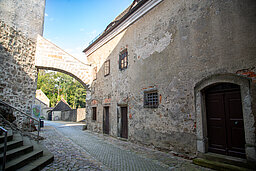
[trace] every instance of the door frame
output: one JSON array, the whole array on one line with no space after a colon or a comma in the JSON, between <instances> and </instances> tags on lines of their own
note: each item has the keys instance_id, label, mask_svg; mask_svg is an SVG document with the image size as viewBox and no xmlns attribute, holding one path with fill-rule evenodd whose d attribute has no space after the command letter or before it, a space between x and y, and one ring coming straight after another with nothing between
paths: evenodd
<instances>
[{"instance_id":1,"label":"door frame","mask_svg":"<svg viewBox=\"0 0 256 171\"><path fill-rule=\"evenodd\" d=\"M218 75L213 75L206 78L196 84L194 89L195 103L196 125L197 147L198 153L208 153L207 122L206 111L205 98L204 89L211 85L218 83L231 83L236 84L240 86L242 106L243 116L244 121L245 141L246 141L245 148L246 156L247 160L255 161L256 152L255 151L255 134L254 132L255 128L254 124L255 122L254 117L252 111L251 97L250 90L250 79L240 76L233 74L216 74Z\"/></svg>"},{"instance_id":2,"label":"door frame","mask_svg":"<svg viewBox=\"0 0 256 171\"><path fill-rule=\"evenodd\" d=\"M110 106L103 106L103 113L102 117L103 115L102 120L103 122L102 123L103 129L102 130L103 134L108 134L109 136L110 132ZM105 121L104 123L104 117L106 108L108 108L108 133L105 133L105 123L104 125Z\"/></svg>"},{"instance_id":3,"label":"door frame","mask_svg":"<svg viewBox=\"0 0 256 171\"><path fill-rule=\"evenodd\" d=\"M122 138L126 138L127 140L129 136L128 129L128 124L129 126L128 121L128 106L121 106L120 109L120 120L121 124L120 133L120 137ZM127 137L123 137L122 135L123 131L122 126L123 128L122 122L123 124L122 119L123 119L122 114L122 108L126 108L126 115L127 127L126 125L127 133Z\"/></svg>"}]
</instances>

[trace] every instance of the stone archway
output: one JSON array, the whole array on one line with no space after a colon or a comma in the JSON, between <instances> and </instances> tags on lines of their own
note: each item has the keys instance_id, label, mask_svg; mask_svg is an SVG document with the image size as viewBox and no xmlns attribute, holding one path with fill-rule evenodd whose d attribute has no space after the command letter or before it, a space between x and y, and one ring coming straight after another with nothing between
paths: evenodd
<instances>
[{"instance_id":1,"label":"stone archway","mask_svg":"<svg viewBox=\"0 0 256 171\"><path fill-rule=\"evenodd\" d=\"M207 127L206 114L205 99L205 95L203 92L204 89L209 86L218 83L231 83L236 84L240 86L241 93L242 107L244 121L245 139L246 144L245 146L246 158L249 160L255 160L256 153L255 150L255 125L254 127L255 122L252 110L252 106L251 101L252 101L250 91L250 79L232 74L219 74L208 77L197 83L194 89L195 96L195 100L197 127L196 133L197 137L197 151L200 153L204 153L208 152L208 148Z\"/></svg>"},{"instance_id":2,"label":"stone archway","mask_svg":"<svg viewBox=\"0 0 256 171\"><path fill-rule=\"evenodd\" d=\"M69 54L57 46L39 35L38 34L36 52L35 65L37 69L41 69L57 71L67 74L73 77L79 81L80 83L86 87L92 83L92 75L93 71L91 65L83 62Z\"/></svg>"}]
</instances>

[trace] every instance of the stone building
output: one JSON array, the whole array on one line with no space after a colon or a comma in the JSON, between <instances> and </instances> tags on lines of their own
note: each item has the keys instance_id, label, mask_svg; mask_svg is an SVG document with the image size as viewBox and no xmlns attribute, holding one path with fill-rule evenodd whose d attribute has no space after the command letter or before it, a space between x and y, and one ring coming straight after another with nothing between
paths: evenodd
<instances>
[{"instance_id":1,"label":"stone building","mask_svg":"<svg viewBox=\"0 0 256 171\"><path fill-rule=\"evenodd\" d=\"M237 1L229 0L202 1L198 0L189 1L169 0L135 0L132 5L116 18L97 39L84 50L88 60L94 68L94 80L91 86L91 95L87 97L87 117L88 129L118 137L126 138L131 141L193 157L201 153L211 152L240 157L255 161L256 157L255 151L256 83L256 33L256 1L252 0Z\"/></svg>"},{"instance_id":2,"label":"stone building","mask_svg":"<svg viewBox=\"0 0 256 171\"><path fill-rule=\"evenodd\" d=\"M39 90L36 90L36 98L41 101L47 106L45 107L49 107L50 101L48 97L47 97L41 89L37 89Z\"/></svg>"},{"instance_id":3,"label":"stone building","mask_svg":"<svg viewBox=\"0 0 256 171\"><path fill-rule=\"evenodd\" d=\"M1 0L0 3L0 20L1 20L6 24L11 27L15 30L20 30L24 36L28 38L33 40L35 43L38 34L41 35L43 34L44 15L45 9L45 0Z\"/></svg>"},{"instance_id":4,"label":"stone building","mask_svg":"<svg viewBox=\"0 0 256 171\"><path fill-rule=\"evenodd\" d=\"M49 112L48 116L48 120L54 120L52 121L61 120L61 112L64 111L68 110L72 110L72 109L67 102L63 99L61 99L52 110L53 111Z\"/></svg>"},{"instance_id":5,"label":"stone building","mask_svg":"<svg viewBox=\"0 0 256 171\"><path fill-rule=\"evenodd\" d=\"M44 12L45 6L45 0L1 0L0 3L0 62L0 100L1 100L31 115L31 108L35 98L35 93L37 85L36 83L37 77L37 70L35 64L36 38L36 34L42 35L43 31Z\"/></svg>"},{"instance_id":6,"label":"stone building","mask_svg":"<svg viewBox=\"0 0 256 171\"><path fill-rule=\"evenodd\" d=\"M48 117L48 113L54 108L49 107L50 101L46 95L45 95L41 89L37 90L36 91L36 96L34 104L37 105L39 105L41 110L40 117L40 118L45 119L49 118Z\"/></svg>"}]
</instances>

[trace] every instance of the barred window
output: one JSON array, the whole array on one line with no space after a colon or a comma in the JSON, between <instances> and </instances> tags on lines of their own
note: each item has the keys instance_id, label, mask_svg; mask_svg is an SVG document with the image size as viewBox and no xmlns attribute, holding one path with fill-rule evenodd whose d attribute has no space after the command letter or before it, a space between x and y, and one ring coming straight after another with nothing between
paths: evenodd
<instances>
[{"instance_id":1,"label":"barred window","mask_svg":"<svg viewBox=\"0 0 256 171\"><path fill-rule=\"evenodd\" d=\"M124 50L120 52L119 57L119 69L122 70L126 69L128 65L128 53L127 49L124 49Z\"/></svg>"},{"instance_id":2,"label":"barred window","mask_svg":"<svg viewBox=\"0 0 256 171\"><path fill-rule=\"evenodd\" d=\"M104 66L104 76L106 76L110 74L110 60L106 60L108 61L105 61Z\"/></svg>"},{"instance_id":3,"label":"barred window","mask_svg":"<svg viewBox=\"0 0 256 171\"><path fill-rule=\"evenodd\" d=\"M154 91L145 91L144 94L144 107L147 108L157 108L159 104L158 96L158 92L156 90Z\"/></svg>"},{"instance_id":4,"label":"barred window","mask_svg":"<svg viewBox=\"0 0 256 171\"><path fill-rule=\"evenodd\" d=\"M92 107L92 120L95 121L96 121L97 117L97 108L96 107Z\"/></svg>"}]
</instances>

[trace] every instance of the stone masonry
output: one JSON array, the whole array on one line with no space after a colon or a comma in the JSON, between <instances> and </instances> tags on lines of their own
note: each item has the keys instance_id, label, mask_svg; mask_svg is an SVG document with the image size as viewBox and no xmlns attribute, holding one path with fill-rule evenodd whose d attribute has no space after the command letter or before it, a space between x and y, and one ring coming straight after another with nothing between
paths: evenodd
<instances>
[{"instance_id":1,"label":"stone masonry","mask_svg":"<svg viewBox=\"0 0 256 171\"><path fill-rule=\"evenodd\" d=\"M31 40L27 38L19 31L17 31L3 22L4 21L0 21L0 62L1 60L0 69L0 99L17 108L27 113L31 113L31 108L35 98L35 93L37 85L36 83L37 75L37 70L35 66L35 52L36 44Z\"/></svg>"},{"instance_id":2,"label":"stone masonry","mask_svg":"<svg viewBox=\"0 0 256 171\"><path fill-rule=\"evenodd\" d=\"M71 76L77 79L80 83L86 87L88 87L88 86L92 81L91 76L92 78L92 70L90 65L82 62L69 54L63 50L47 40L41 36L38 35L37 41L36 54L36 66L38 69L42 69L51 70L62 72Z\"/></svg>"},{"instance_id":3,"label":"stone masonry","mask_svg":"<svg viewBox=\"0 0 256 171\"><path fill-rule=\"evenodd\" d=\"M20 30L23 32L24 36L29 38L33 40L35 43L38 34L42 35L43 34L44 14L45 4L45 0L1 0L0 3L0 19L4 21L7 24L12 27L16 30Z\"/></svg>"},{"instance_id":4,"label":"stone masonry","mask_svg":"<svg viewBox=\"0 0 256 171\"><path fill-rule=\"evenodd\" d=\"M87 117L88 129L98 132L103 132L103 117L104 107L109 107L109 134L116 137L120 136L120 109L123 105L128 107L128 140L165 150L176 152L192 157L201 152L207 152L207 127L204 121L205 117L204 110L200 107L204 105L203 98L203 89L207 86L221 82L228 82L240 85L242 97L247 159L256 161L255 146L255 120L256 112L255 103L256 95L255 91L256 87L255 76L256 58L256 20L255 16L256 2L252 0L239 1L233 0L202 1L198 0L189 1L169 0L164 0L133 23L117 34L119 26L115 28L107 34L99 37L100 40L91 45L84 51L94 68L97 68L97 76L92 85L91 97L88 101ZM158 92L159 104L157 108L147 108L143 107L144 97L144 92L152 89ZM125 48L128 52L128 64L127 69L119 70L119 55ZM104 62L110 59L110 75L104 75ZM97 119L93 120L92 106L97 108ZM160 1L155 0L144 3L156 2Z\"/></svg>"},{"instance_id":5,"label":"stone masonry","mask_svg":"<svg viewBox=\"0 0 256 171\"><path fill-rule=\"evenodd\" d=\"M1 27L0 32L0 57L1 61L0 68L0 99L28 114L31 114L31 107L34 101L37 83L37 70L35 66L36 39L38 34L43 35L44 12L45 8L45 0L0 0L0 23Z\"/></svg>"}]
</instances>

